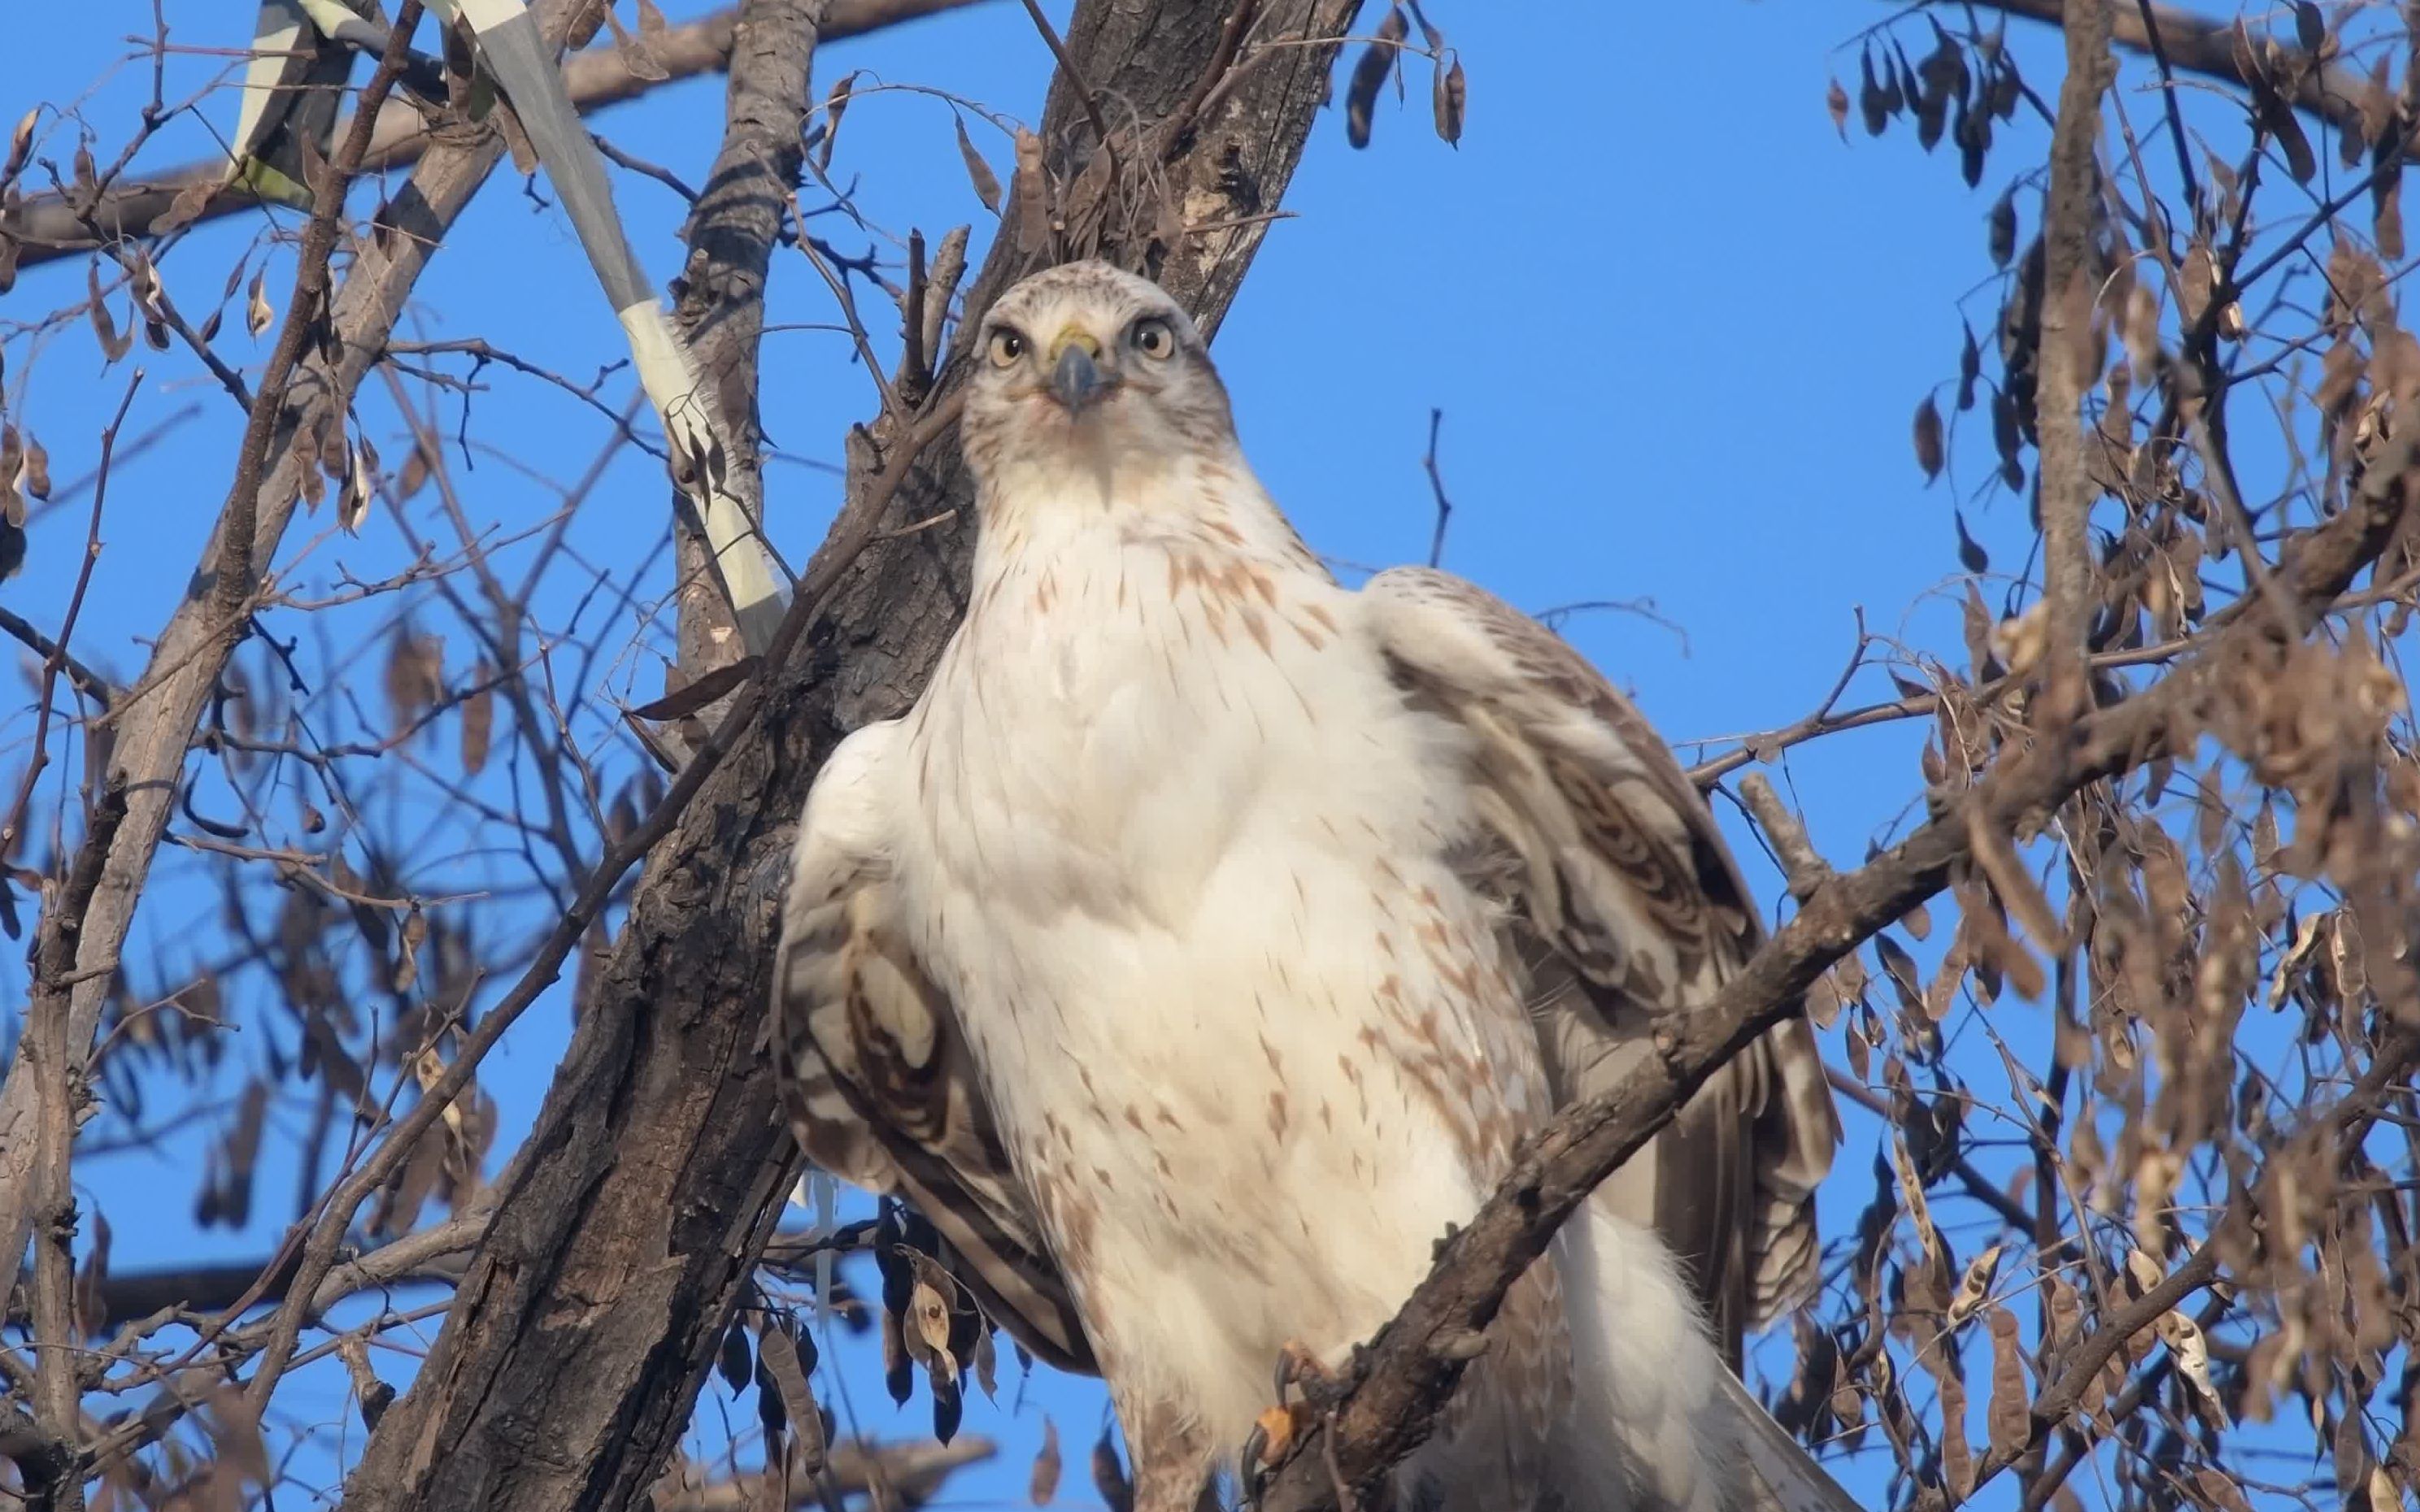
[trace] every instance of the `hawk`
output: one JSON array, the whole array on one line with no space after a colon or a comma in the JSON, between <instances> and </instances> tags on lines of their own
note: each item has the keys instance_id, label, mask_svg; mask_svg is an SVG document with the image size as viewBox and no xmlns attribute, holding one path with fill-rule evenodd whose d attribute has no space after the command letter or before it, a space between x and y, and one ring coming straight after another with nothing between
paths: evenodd
<instances>
[{"instance_id":1,"label":"hawk","mask_svg":"<svg viewBox=\"0 0 2420 1512\"><path fill-rule=\"evenodd\" d=\"M775 1041L789 1115L811 1159L848 1181L907 1199L936 1226L983 1307L1046 1360L1104 1376L1129 1442L1137 1512L1188 1512L1274 1398L1273 1365L1291 1350L1333 1366L1392 1315L1430 1267L1435 1242L1470 1216L1556 1106L1619 1080L1659 1013L1704 1000L1759 944L1758 913L1702 800L1634 707L1554 634L1470 584L1430 569L1390 569L1351 592L1320 565L1252 474L1202 336L1163 290L1105 263L1084 261L1025 279L982 317L961 432L980 520L966 616L911 711L851 733L816 779L799 831L775 981ZM1765 1462L1779 1433L1731 1381L1742 1331L1803 1300L1817 1279L1811 1198L1840 1136L1810 1029L1792 1019L1733 1061L1599 1195L1509 1296L1435 1436L1403 1471L1405 1507L1714 1512L1757 1500L1743 1465Z\"/></svg>"}]
</instances>

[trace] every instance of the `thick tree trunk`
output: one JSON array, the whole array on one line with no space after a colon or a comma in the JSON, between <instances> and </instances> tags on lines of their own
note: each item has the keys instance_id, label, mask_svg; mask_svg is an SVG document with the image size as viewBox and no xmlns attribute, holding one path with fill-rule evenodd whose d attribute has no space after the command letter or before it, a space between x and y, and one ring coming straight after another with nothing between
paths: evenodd
<instances>
[{"instance_id":1,"label":"thick tree trunk","mask_svg":"<svg viewBox=\"0 0 2420 1512\"><path fill-rule=\"evenodd\" d=\"M795 1154L778 1121L760 1032L789 836L814 771L845 731L908 706L958 618L972 523L971 495L952 439L933 443L889 502L885 525L956 511L944 525L875 544L855 561L794 662L779 669L764 712L652 858L619 941L439 1338L411 1392L388 1411L348 1487L351 1512L510 1508L517 1512L609 1512L639 1504L688 1423L697 1389L786 1191ZM1071 59L1122 133L1109 164L1098 163L1092 116L1064 71L1053 85L1043 129L1063 230L1023 226L1015 202L966 307L977 315L1011 282L1058 254L1096 252L1151 270L1210 328L1228 307L1301 153L1334 51L1358 0L1286 0L1264 6L1249 40L1229 34L1223 0L1086 1L1065 39ZM865 503L908 426L888 417L852 444L851 503ZM942 376L938 405L964 376L955 360ZM1268 39L1308 38L1317 44L1261 49Z\"/></svg>"}]
</instances>

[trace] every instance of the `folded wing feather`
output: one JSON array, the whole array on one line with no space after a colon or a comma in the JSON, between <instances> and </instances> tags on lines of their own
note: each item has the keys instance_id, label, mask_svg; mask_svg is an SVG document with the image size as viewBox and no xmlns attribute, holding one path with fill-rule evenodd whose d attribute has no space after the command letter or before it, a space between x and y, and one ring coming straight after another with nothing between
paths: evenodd
<instances>
[{"instance_id":1,"label":"folded wing feather","mask_svg":"<svg viewBox=\"0 0 2420 1512\"><path fill-rule=\"evenodd\" d=\"M1763 937L1755 906L1703 800L1637 709L1557 635L1472 584L1426 568L1378 573L1363 590L1373 628L1407 693L1469 733L1469 777L1490 837L1466 861L1472 876L1507 898L1517 948L1530 966L1531 1002L1559 1103L1610 1090L1645 1053L1655 1015L1704 1001L1737 971ZM1792 1018L1726 1065L1600 1195L1626 1218L1656 1228L1688 1265L1734 1370L1743 1334L1802 1301L1818 1280L1812 1198L1841 1135L1809 1025Z\"/></svg>"},{"instance_id":2,"label":"folded wing feather","mask_svg":"<svg viewBox=\"0 0 2420 1512\"><path fill-rule=\"evenodd\" d=\"M943 1257L991 1316L1039 1358L1065 1369L1096 1370L1072 1300L1044 1247L1034 1217L998 1138L951 1000L921 969L893 918L887 848L890 793L883 765L897 737L896 720L865 727L844 742L820 775L801 822L775 970L773 1044L789 1073L780 1078L788 1117L812 1162L854 1185L904 1198L933 1224L954 1254Z\"/></svg>"}]
</instances>

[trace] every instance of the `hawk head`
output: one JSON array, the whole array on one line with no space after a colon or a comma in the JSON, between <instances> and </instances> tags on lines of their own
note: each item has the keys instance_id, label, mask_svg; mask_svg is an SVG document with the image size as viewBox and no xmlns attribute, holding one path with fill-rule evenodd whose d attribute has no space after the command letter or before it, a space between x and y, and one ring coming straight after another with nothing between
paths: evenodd
<instances>
[{"instance_id":1,"label":"hawk head","mask_svg":"<svg viewBox=\"0 0 2420 1512\"><path fill-rule=\"evenodd\" d=\"M1082 474L1124 478L1162 467L1171 458L1220 452L1234 444L1231 408L1201 336L1185 312L1156 285L1104 262L1084 260L1031 275L1002 294L984 317L961 430L964 454L986 489L1016 489Z\"/></svg>"}]
</instances>

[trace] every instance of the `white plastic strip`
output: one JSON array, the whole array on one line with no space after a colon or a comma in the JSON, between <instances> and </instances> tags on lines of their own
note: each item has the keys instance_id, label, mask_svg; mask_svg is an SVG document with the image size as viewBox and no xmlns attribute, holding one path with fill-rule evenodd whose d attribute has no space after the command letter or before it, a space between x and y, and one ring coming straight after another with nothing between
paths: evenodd
<instances>
[{"instance_id":1,"label":"white plastic strip","mask_svg":"<svg viewBox=\"0 0 2420 1512\"><path fill-rule=\"evenodd\" d=\"M837 1180L830 1174L816 1169L808 1180L813 1189L814 1201L814 1235L820 1241L829 1242L836 1231ZM827 1247L817 1253L814 1282L818 1322L829 1321L835 1258L832 1250Z\"/></svg>"},{"instance_id":2,"label":"white plastic strip","mask_svg":"<svg viewBox=\"0 0 2420 1512\"><path fill-rule=\"evenodd\" d=\"M716 435L706 408L714 401L703 385L689 352L659 304L651 298L618 312L643 385L659 414L676 455L702 457L713 449ZM752 652L765 649L780 621L784 597L753 526L737 498L700 476L697 483L707 542L731 599L744 641Z\"/></svg>"},{"instance_id":3,"label":"white plastic strip","mask_svg":"<svg viewBox=\"0 0 2420 1512\"><path fill-rule=\"evenodd\" d=\"M314 26L324 36L349 42L358 48L382 50L387 39L384 32L349 9L338 0L301 0L302 8Z\"/></svg>"},{"instance_id":4,"label":"white plastic strip","mask_svg":"<svg viewBox=\"0 0 2420 1512\"><path fill-rule=\"evenodd\" d=\"M527 13L519 0L437 0L441 8L469 20L475 33L484 35Z\"/></svg>"},{"instance_id":5,"label":"white plastic strip","mask_svg":"<svg viewBox=\"0 0 2420 1512\"><path fill-rule=\"evenodd\" d=\"M292 54L304 46L305 13L296 0L264 0L258 9L251 56L245 69L236 127L231 140L233 167L239 170L266 113L273 107L282 113L293 103L281 91L285 74L298 61Z\"/></svg>"},{"instance_id":6,"label":"white plastic strip","mask_svg":"<svg viewBox=\"0 0 2420 1512\"><path fill-rule=\"evenodd\" d=\"M730 435L714 407L714 394L702 387L689 352L656 299L652 284L630 246L613 205L606 167L563 85L561 72L520 0L441 0L441 7L470 22L487 64L514 108L588 255L590 263L625 332L642 381L672 443L684 455L697 458L712 454L718 434ZM758 531L736 498L700 475L697 501L713 556L746 647L755 653L768 648L786 606L786 594Z\"/></svg>"}]
</instances>

